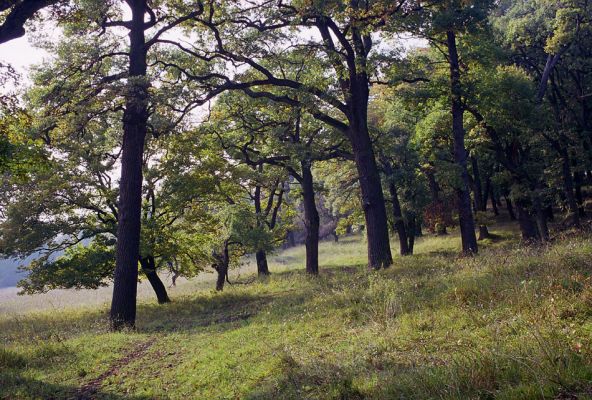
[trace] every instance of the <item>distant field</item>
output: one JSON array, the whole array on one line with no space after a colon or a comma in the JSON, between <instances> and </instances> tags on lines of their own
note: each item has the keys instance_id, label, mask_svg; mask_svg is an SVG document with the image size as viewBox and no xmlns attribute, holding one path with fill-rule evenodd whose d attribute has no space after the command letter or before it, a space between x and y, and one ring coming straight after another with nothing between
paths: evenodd
<instances>
[{"instance_id":1,"label":"distant field","mask_svg":"<svg viewBox=\"0 0 592 400\"><path fill-rule=\"evenodd\" d=\"M314 279L303 274L303 247L282 251L271 258L272 277L254 281L252 264L232 274L231 280L241 282L214 293L211 273L171 290L172 304L157 305L147 287L142 287L136 332L109 333L106 308L110 290L55 293L45 296L19 297L0 317L0 399L109 399L113 400L188 399L592 399L592 238L586 234L556 238L552 244L538 247L517 246L516 233L503 225L491 228L498 238L481 243L480 255L470 258L458 258L459 241L456 235L420 239L415 256L396 259L392 269L371 273L364 267L365 243L361 237L351 237L338 243L324 242L321 247L321 275Z\"/></svg>"}]
</instances>

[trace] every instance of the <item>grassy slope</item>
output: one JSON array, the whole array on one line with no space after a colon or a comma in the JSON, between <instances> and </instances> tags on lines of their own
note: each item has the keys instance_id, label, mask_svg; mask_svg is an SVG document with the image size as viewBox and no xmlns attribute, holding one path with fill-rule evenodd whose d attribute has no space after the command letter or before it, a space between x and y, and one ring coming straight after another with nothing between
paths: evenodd
<instances>
[{"instance_id":1,"label":"grassy slope","mask_svg":"<svg viewBox=\"0 0 592 400\"><path fill-rule=\"evenodd\" d=\"M511 233L498 228L505 239L486 244L478 257L467 259L457 258L458 237L426 238L419 242L416 256L396 259L395 266L386 271L368 273L363 267L365 244L356 237L338 244L324 243L321 248L323 272L317 280L302 274L303 248L290 249L273 257L272 268L276 271L268 281L233 286L220 295L204 289L201 281L195 293L175 297L173 304L161 306L146 301L139 306L138 332L108 333L105 306L0 317L0 399L67 398L154 399L352 399L503 398L592 398L592 238L566 238L546 247L523 249L513 245Z\"/></svg>"}]
</instances>

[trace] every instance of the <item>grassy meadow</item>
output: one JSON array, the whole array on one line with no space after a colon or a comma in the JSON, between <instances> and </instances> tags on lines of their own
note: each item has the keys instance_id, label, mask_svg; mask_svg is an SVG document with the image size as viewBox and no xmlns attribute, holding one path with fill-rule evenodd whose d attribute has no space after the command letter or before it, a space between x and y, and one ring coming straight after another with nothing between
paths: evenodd
<instances>
[{"instance_id":1,"label":"grassy meadow","mask_svg":"<svg viewBox=\"0 0 592 400\"><path fill-rule=\"evenodd\" d=\"M503 224L491 228L497 239L483 242L478 257L458 258L459 239L454 232L449 236L420 238L414 257L397 257L392 268L374 273L366 270L364 238L355 236L321 244L321 274L317 279L306 276L303 271L304 247L285 250L270 257L271 276L264 280L254 279L252 264L230 274L233 282L223 293L213 292L213 274L182 283L171 291L172 303L159 306L146 290L140 300L136 332L111 333L107 330L108 290L94 297L85 292L69 293L72 305L43 307L35 296L6 301L0 319L0 399L489 399L592 399L592 235L565 235L544 246L530 247L518 246L515 232Z\"/></svg>"}]
</instances>

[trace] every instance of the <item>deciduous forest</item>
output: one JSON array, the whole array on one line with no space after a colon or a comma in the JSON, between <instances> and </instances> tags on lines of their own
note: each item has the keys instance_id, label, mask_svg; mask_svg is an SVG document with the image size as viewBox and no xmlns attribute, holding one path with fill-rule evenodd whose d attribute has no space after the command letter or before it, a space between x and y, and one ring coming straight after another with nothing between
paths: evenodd
<instances>
[{"instance_id":1,"label":"deciduous forest","mask_svg":"<svg viewBox=\"0 0 592 400\"><path fill-rule=\"evenodd\" d=\"M0 0L0 258L20 264L17 289L0 294L0 399L592 399L592 1L581 0ZM4 60L8 44L23 38L46 56L23 73Z\"/></svg>"}]
</instances>

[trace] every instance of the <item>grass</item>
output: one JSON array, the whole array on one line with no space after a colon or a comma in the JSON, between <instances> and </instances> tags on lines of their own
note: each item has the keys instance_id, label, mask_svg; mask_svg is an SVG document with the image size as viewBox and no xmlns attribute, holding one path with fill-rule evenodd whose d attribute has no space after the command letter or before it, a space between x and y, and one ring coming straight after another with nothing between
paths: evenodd
<instances>
[{"instance_id":1,"label":"grass","mask_svg":"<svg viewBox=\"0 0 592 400\"><path fill-rule=\"evenodd\" d=\"M158 305L149 297L139 303L137 331L111 334L107 329L107 306L93 305L0 315L0 399L59 399L82 398L113 399L543 399L592 399L592 237L585 235L559 238L549 245L537 247L518 247L514 232L504 225L493 227L498 239L483 243L478 257L458 258L459 240L456 235L420 239L415 257L396 258L393 268L373 273L364 269L365 243L360 237L345 238L339 243L324 242L321 246L321 275L315 279L303 274L304 248L287 249L271 257L272 276L262 281L248 279L252 267L242 271L239 280L252 283L230 286L222 293L212 292L209 278L183 284L171 304Z\"/></svg>"}]
</instances>

